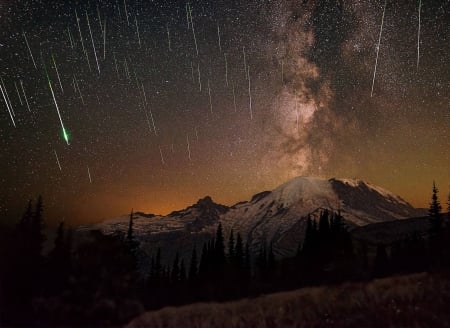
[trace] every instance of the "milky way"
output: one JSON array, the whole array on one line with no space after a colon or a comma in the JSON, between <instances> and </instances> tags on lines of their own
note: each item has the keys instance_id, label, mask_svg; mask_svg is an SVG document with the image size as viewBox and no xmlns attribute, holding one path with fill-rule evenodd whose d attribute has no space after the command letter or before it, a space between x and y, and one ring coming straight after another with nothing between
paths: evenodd
<instances>
[{"instance_id":1,"label":"milky way","mask_svg":"<svg viewBox=\"0 0 450 328\"><path fill-rule=\"evenodd\" d=\"M418 206L426 206L430 187L434 178L445 196L450 183L450 2L422 1L420 7L417 1L387 1L382 35L379 40L384 1L156 1L56 1L43 3L36 1L0 1L0 73L6 95L0 99L0 216L14 220L30 198L43 194L48 218L55 220L64 218L75 223L98 220L127 212L132 208L149 212L164 213L183 207L206 195L219 202L229 204L249 198L253 193L272 188L297 175L361 178L392 190ZM371 92L377 48L378 54L376 78ZM420 39L418 32L420 11Z\"/></svg>"}]
</instances>

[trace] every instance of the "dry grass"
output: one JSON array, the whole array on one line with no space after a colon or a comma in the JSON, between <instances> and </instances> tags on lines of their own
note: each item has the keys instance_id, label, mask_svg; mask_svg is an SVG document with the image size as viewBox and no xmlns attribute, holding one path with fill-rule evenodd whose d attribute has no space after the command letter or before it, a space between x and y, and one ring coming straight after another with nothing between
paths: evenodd
<instances>
[{"instance_id":1,"label":"dry grass","mask_svg":"<svg viewBox=\"0 0 450 328\"><path fill-rule=\"evenodd\" d=\"M442 327L448 327L450 322L450 281L448 277L426 274L418 274L377 280L369 283L354 283L333 287L306 288L294 291L279 293L227 303L200 303L177 308L166 308L159 311L146 313L132 321L128 327L275 327Z\"/></svg>"}]
</instances>

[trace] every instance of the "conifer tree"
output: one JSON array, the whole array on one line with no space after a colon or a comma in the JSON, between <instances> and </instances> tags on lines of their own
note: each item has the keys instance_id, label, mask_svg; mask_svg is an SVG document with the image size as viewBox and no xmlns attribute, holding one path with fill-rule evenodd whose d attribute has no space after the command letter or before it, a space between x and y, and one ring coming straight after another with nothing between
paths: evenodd
<instances>
[{"instance_id":1,"label":"conifer tree","mask_svg":"<svg viewBox=\"0 0 450 328\"><path fill-rule=\"evenodd\" d=\"M235 249L234 254L235 262L237 266L237 267L242 269L244 264L244 256L243 241L240 233L237 234Z\"/></svg>"},{"instance_id":2,"label":"conifer tree","mask_svg":"<svg viewBox=\"0 0 450 328\"><path fill-rule=\"evenodd\" d=\"M45 237L42 231L44 227L43 217L42 212L43 214L43 201L41 196L39 196L35 207L35 210L32 216L31 223L31 236L30 244L33 255L35 261L40 262L41 258L42 248L43 250L43 244L45 240Z\"/></svg>"},{"instance_id":3,"label":"conifer tree","mask_svg":"<svg viewBox=\"0 0 450 328\"><path fill-rule=\"evenodd\" d=\"M133 240L133 209L132 209L130 214L128 230L127 235L127 240L129 244L131 244Z\"/></svg>"},{"instance_id":4,"label":"conifer tree","mask_svg":"<svg viewBox=\"0 0 450 328\"><path fill-rule=\"evenodd\" d=\"M235 255L235 246L234 233L232 228L230 234L230 235L228 243L228 254L230 261L232 261Z\"/></svg>"},{"instance_id":5,"label":"conifer tree","mask_svg":"<svg viewBox=\"0 0 450 328\"><path fill-rule=\"evenodd\" d=\"M209 264L208 247L206 241L203 245L200 262L198 271L199 275L200 275L204 278L207 273L209 269Z\"/></svg>"},{"instance_id":6,"label":"conifer tree","mask_svg":"<svg viewBox=\"0 0 450 328\"><path fill-rule=\"evenodd\" d=\"M163 276L163 269L161 263L161 249L162 248L158 247L154 267L154 277L156 280L156 281L160 280Z\"/></svg>"},{"instance_id":7,"label":"conifer tree","mask_svg":"<svg viewBox=\"0 0 450 328\"><path fill-rule=\"evenodd\" d=\"M129 219L129 224L127 233L126 238L126 244L130 253L132 261L132 265L135 269L136 268L138 264L138 260L139 242L135 239L134 234L133 224L134 222L134 215L133 210L132 208Z\"/></svg>"},{"instance_id":8,"label":"conifer tree","mask_svg":"<svg viewBox=\"0 0 450 328\"><path fill-rule=\"evenodd\" d=\"M225 249L223 233L222 227L221 223L219 223L216 234L216 238L214 246L214 252L215 260L217 264L221 265L224 263L225 257Z\"/></svg>"},{"instance_id":9,"label":"conifer tree","mask_svg":"<svg viewBox=\"0 0 450 328\"><path fill-rule=\"evenodd\" d=\"M448 224L450 224L450 193L449 191L447 202L447 210L448 220Z\"/></svg>"},{"instance_id":10,"label":"conifer tree","mask_svg":"<svg viewBox=\"0 0 450 328\"><path fill-rule=\"evenodd\" d=\"M187 277L186 276L186 268L185 263L183 258L181 261L180 267L179 280L182 282L186 281Z\"/></svg>"},{"instance_id":11,"label":"conifer tree","mask_svg":"<svg viewBox=\"0 0 450 328\"><path fill-rule=\"evenodd\" d=\"M64 223L65 222L61 221L58 226L57 230L56 239L55 237L54 247L50 254L50 256L53 260L55 262L60 262L64 256L65 236L64 227Z\"/></svg>"},{"instance_id":12,"label":"conifer tree","mask_svg":"<svg viewBox=\"0 0 450 328\"><path fill-rule=\"evenodd\" d=\"M191 258L189 271L188 278L191 282L196 280L197 275L198 271L196 270L198 270L197 265L198 267L197 258L196 248L194 245Z\"/></svg>"},{"instance_id":13,"label":"conifer tree","mask_svg":"<svg viewBox=\"0 0 450 328\"><path fill-rule=\"evenodd\" d=\"M171 279L172 283L175 283L179 281L180 277L179 257L179 253L177 252L175 257L171 272Z\"/></svg>"},{"instance_id":14,"label":"conifer tree","mask_svg":"<svg viewBox=\"0 0 450 328\"><path fill-rule=\"evenodd\" d=\"M431 226L431 232L434 234L438 233L441 229L442 225L440 214L442 208L438 199L438 190L436 186L434 181L433 180L432 199L430 204L429 213L430 220Z\"/></svg>"}]
</instances>

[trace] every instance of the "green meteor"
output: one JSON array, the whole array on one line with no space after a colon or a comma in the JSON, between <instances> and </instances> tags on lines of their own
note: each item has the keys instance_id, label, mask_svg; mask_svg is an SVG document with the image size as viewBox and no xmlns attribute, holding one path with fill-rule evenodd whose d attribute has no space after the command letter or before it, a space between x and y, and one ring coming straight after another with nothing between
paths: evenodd
<instances>
[{"instance_id":1,"label":"green meteor","mask_svg":"<svg viewBox=\"0 0 450 328\"><path fill-rule=\"evenodd\" d=\"M65 129L64 126L62 130L63 132L63 136L67 144L69 145L69 135Z\"/></svg>"},{"instance_id":2,"label":"green meteor","mask_svg":"<svg viewBox=\"0 0 450 328\"><path fill-rule=\"evenodd\" d=\"M54 101L57 112L60 122L63 133L63 136L67 144L68 146L69 144L69 136L66 130L65 129L61 116L58 105L56 101L55 95L52 86L51 81L47 73L48 84Z\"/></svg>"}]
</instances>

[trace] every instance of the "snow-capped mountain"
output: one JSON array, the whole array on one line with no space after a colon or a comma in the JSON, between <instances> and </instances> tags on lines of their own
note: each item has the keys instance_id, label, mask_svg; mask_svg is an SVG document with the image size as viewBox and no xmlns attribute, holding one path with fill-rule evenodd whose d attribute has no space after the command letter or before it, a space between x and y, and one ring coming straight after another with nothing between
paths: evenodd
<instances>
[{"instance_id":1,"label":"snow-capped mountain","mask_svg":"<svg viewBox=\"0 0 450 328\"><path fill-rule=\"evenodd\" d=\"M380 187L359 180L341 179L324 179L308 177L297 177L271 191L262 192L253 196L251 200L238 203L230 207L214 203L210 197L206 197L184 210L173 212L166 216L146 215L142 213L135 213L134 226L135 232L145 249L167 248L172 252L179 251L187 257L190 253L194 244L199 248L214 235L218 222L222 222L226 237L232 229L235 233L240 232L244 239L248 241L251 249L257 252L263 243L271 243L277 256L288 256L294 253L302 239L307 215L317 217L322 210L339 211L349 226L359 226L373 223L420 216L422 211L414 208L398 196ZM128 215L94 225L80 227L78 231L99 230L106 234L118 231L127 232L129 216Z\"/></svg>"}]
</instances>

